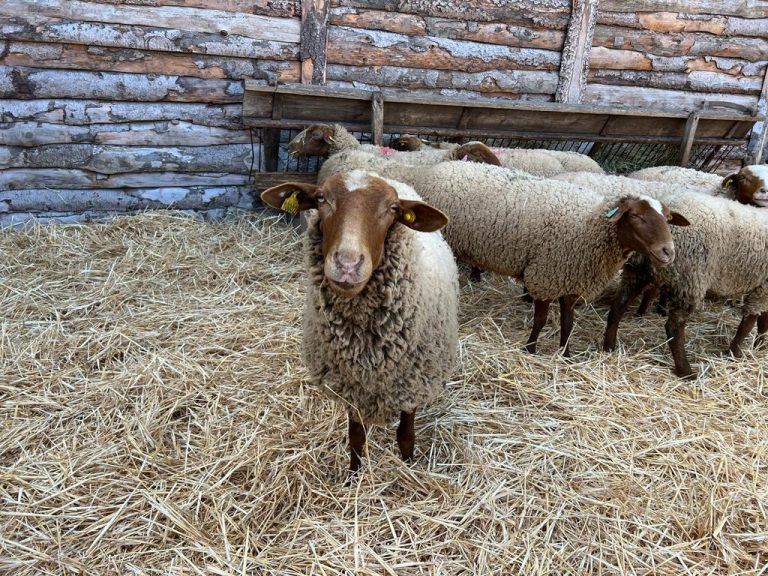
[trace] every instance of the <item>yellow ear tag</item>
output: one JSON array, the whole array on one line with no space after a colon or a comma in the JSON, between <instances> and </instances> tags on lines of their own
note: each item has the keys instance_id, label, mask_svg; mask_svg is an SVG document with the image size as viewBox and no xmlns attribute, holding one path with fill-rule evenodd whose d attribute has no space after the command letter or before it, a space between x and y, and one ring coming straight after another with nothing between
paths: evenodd
<instances>
[{"instance_id":1,"label":"yellow ear tag","mask_svg":"<svg viewBox=\"0 0 768 576\"><path fill-rule=\"evenodd\" d=\"M413 211L409 210L405 210L402 217L404 222L408 223L409 224L413 223L416 219L416 217Z\"/></svg>"},{"instance_id":2,"label":"yellow ear tag","mask_svg":"<svg viewBox=\"0 0 768 576\"><path fill-rule=\"evenodd\" d=\"M729 187L733 182L733 178L732 176L728 176L722 183L722 187L725 188Z\"/></svg>"},{"instance_id":3,"label":"yellow ear tag","mask_svg":"<svg viewBox=\"0 0 768 576\"><path fill-rule=\"evenodd\" d=\"M289 197L284 200L281 206L281 210L295 216L299 211L299 202L297 196L298 192L294 191Z\"/></svg>"},{"instance_id":4,"label":"yellow ear tag","mask_svg":"<svg viewBox=\"0 0 768 576\"><path fill-rule=\"evenodd\" d=\"M674 216L670 213L667 217L667 221L672 221L673 217Z\"/></svg>"}]
</instances>

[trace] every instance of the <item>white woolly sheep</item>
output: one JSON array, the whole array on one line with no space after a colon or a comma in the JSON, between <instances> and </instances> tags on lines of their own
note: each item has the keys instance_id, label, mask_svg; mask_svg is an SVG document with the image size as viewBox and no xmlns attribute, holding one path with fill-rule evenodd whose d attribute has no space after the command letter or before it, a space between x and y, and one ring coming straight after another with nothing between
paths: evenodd
<instances>
[{"instance_id":1,"label":"white woolly sheep","mask_svg":"<svg viewBox=\"0 0 768 576\"><path fill-rule=\"evenodd\" d=\"M676 253L675 262L663 269L656 268L646 260L635 262L632 268L625 268L620 292L610 311L604 341L604 349L608 351L615 348L618 325L629 303L650 283L666 291L669 296L669 310L665 328L677 375L688 379L695 376L685 353L685 327L688 316L698 308L707 293L723 297L738 297L746 295L740 324L728 350L735 356L740 356L743 341L757 322L759 331L756 346L762 344L768 325L768 261L764 250L768 243L768 212L734 202L725 198L689 193L664 196L671 208L685 212L693 224L689 228L673 230Z\"/></svg>"},{"instance_id":2,"label":"white woolly sheep","mask_svg":"<svg viewBox=\"0 0 768 576\"><path fill-rule=\"evenodd\" d=\"M711 191L712 195L719 193L722 187L723 178L719 175L682 167L680 166L657 166L646 168L627 174L628 178L647 181L654 181L681 184L687 186L693 186L704 190Z\"/></svg>"},{"instance_id":3,"label":"white woolly sheep","mask_svg":"<svg viewBox=\"0 0 768 576\"><path fill-rule=\"evenodd\" d=\"M499 165L499 160L487 146L479 142L472 142L462 145L457 144L445 149L426 147L417 152L401 152L392 148L373 145L361 144L342 126L337 124L333 125L317 124L309 127L296 136L289 144L290 155L330 157L344 151L361 151L388 158L395 161L423 165L428 165L450 160L462 160Z\"/></svg>"},{"instance_id":4,"label":"white woolly sheep","mask_svg":"<svg viewBox=\"0 0 768 576\"><path fill-rule=\"evenodd\" d=\"M417 167L383 161L369 154L348 152L331 157L322 167L319 176L321 182L335 172L355 168L374 169L383 175L412 185L424 199L447 214L451 220L444 234L456 257L483 269L520 279L534 299L535 310L534 325L525 349L534 353L538 336L545 323L551 301L559 298L561 310L561 343L567 356L567 345L573 322L573 308L578 297L590 298L600 293L613 278L632 251L636 250L651 257L662 265L672 260L674 253L666 218L671 218L673 224L686 224L685 219L668 211L661 203L646 197L630 195L608 201L602 195L562 182L538 179L499 167L459 162L447 162L429 167Z\"/></svg>"},{"instance_id":5,"label":"white woolly sheep","mask_svg":"<svg viewBox=\"0 0 768 576\"><path fill-rule=\"evenodd\" d=\"M452 252L438 231L447 221L445 214L421 201L411 187L366 172L355 171L330 177L321 185L288 182L262 192L262 199L266 204L294 213L300 210L317 209L310 214L304 247L309 279L304 318L303 357L312 379L333 398L345 402L349 418L350 472L358 470L365 441L365 425L381 423L400 415L397 439L403 460L411 460L414 448L414 419L416 410L438 397L455 364L457 347L458 274Z\"/></svg>"}]
</instances>

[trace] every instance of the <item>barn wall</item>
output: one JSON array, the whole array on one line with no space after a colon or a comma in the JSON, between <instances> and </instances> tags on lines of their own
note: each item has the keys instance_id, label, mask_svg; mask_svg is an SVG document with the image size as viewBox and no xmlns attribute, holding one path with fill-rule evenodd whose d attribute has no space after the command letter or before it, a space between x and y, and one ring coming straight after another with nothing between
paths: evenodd
<instances>
[{"instance_id":1,"label":"barn wall","mask_svg":"<svg viewBox=\"0 0 768 576\"><path fill-rule=\"evenodd\" d=\"M0 223L7 222L9 212L105 210L164 206L218 208L251 203L248 172L262 150L241 123L243 79L291 83L301 82L301 0L5 0L0 3L0 195ZM553 101L559 86L564 45L571 22L572 0L304 0L305 7L328 7L324 70L327 85L458 96ZM690 110L706 99L724 100L752 108L758 104L768 64L768 7L756 0L600 0L591 41L585 53L590 67L581 95L582 102Z\"/></svg>"},{"instance_id":2,"label":"barn wall","mask_svg":"<svg viewBox=\"0 0 768 576\"><path fill-rule=\"evenodd\" d=\"M242 79L299 81L300 0L149 0L111 1L5 0L0 3L0 197L0 224L36 211L63 215L70 212L136 209L167 206L213 210L229 206L249 206L252 198L247 178L254 153L258 159L259 148L241 124Z\"/></svg>"}]
</instances>

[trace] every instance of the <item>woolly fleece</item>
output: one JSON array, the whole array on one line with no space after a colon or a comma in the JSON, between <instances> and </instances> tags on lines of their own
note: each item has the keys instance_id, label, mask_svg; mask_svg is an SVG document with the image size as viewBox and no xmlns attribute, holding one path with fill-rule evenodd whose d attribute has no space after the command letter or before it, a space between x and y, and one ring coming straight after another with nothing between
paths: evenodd
<instances>
[{"instance_id":1,"label":"woolly fleece","mask_svg":"<svg viewBox=\"0 0 768 576\"><path fill-rule=\"evenodd\" d=\"M628 174L627 177L634 179L650 181L657 181L687 185L692 185L702 189L711 190L712 194L719 193L722 187L723 177L718 175L697 170L676 166L657 166L639 170Z\"/></svg>"},{"instance_id":2,"label":"woolly fleece","mask_svg":"<svg viewBox=\"0 0 768 576\"><path fill-rule=\"evenodd\" d=\"M604 170L592 159L585 155L579 153L541 149L495 148L492 149L504 167L522 170L534 175L547 178L561 173L574 171L604 174Z\"/></svg>"},{"instance_id":3,"label":"woolly fleece","mask_svg":"<svg viewBox=\"0 0 768 576\"><path fill-rule=\"evenodd\" d=\"M393 225L386 239L383 257L363 291L351 299L337 295L325 282L322 249L322 238L317 212L311 211L304 246L309 279L304 319L303 355L312 382L319 385L329 396L346 404L351 419L365 423L385 423L403 411L411 412L433 401L441 392L456 363L457 339L458 274L452 253L439 232L427 233L414 231L400 224ZM408 186L387 180L396 189L400 198L416 200L420 199Z\"/></svg>"}]
</instances>

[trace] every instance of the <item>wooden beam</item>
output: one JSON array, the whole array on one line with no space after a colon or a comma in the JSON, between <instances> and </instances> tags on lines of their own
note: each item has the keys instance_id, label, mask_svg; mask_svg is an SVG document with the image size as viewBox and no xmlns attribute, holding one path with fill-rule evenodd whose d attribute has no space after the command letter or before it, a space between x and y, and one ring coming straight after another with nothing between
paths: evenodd
<instances>
[{"instance_id":1,"label":"wooden beam","mask_svg":"<svg viewBox=\"0 0 768 576\"><path fill-rule=\"evenodd\" d=\"M699 112L692 112L689 117L686 123L682 140L679 159L679 164L684 167L688 165L690 158L690 153L694 140L700 117Z\"/></svg>"},{"instance_id":2,"label":"wooden beam","mask_svg":"<svg viewBox=\"0 0 768 576\"><path fill-rule=\"evenodd\" d=\"M768 120L765 119L754 124L747 147L747 152L745 158L745 164L758 164L762 162L763 157L768 136ZM757 115L768 116L768 69L766 69L762 87L757 107Z\"/></svg>"},{"instance_id":3,"label":"wooden beam","mask_svg":"<svg viewBox=\"0 0 768 576\"><path fill-rule=\"evenodd\" d=\"M573 0L572 15L561 57L560 78L554 100L558 102L577 103L581 102L586 85L589 65L589 57L593 35L597 18L598 0Z\"/></svg>"},{"instance_id":4,"label":"wooden beam","mask_svg":"<svg viewBox=\"0 0 768 576\"><path fill-rule=\"evenodd\" d=\"M321 84L325 82L326 76L326 58L327 44L329 0L302 0L301 6L300 52L301 66L301 84Z\"/></svg>"},{"instance_id":5,"label":"wooden beam","mask_svg":"<svg viewBox=\"0 0 768 576\"><path fill-rule=\"evenodd\" d=\"M273 186L287 182L293 182L316 183L317 179L317 172L304 173L298 172L273 172L260 172L255 174L255 179L254 188L257 192L261 192Z\"/></svg>"},{"instance_id":6,"label":"wooden beam","mask_svg":"<svg viewBox=\"0 0 768 576\"><path fill-rule=\"evenodd\" d=\"M384 107L384 101L381 92L373 92L371 104L371 112L372 118L371 127L373 144L380 146L382 145L384 129L383 131Z\"/></svg>"}]
</instances>

